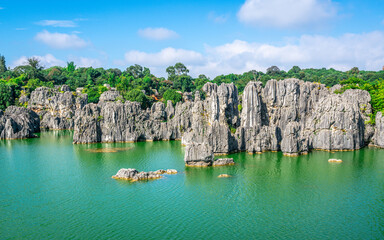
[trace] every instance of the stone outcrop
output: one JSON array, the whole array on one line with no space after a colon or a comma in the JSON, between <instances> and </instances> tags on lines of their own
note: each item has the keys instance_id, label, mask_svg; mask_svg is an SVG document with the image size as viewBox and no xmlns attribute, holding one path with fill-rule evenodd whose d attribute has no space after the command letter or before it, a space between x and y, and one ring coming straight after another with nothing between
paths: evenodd
<instances>
[{"instance_id":1,"label":"stone outcrop","mask_svg":"<svg viewBox=\"0 0 384 240\"><path fill-rule=\"evenodd\" d=\"M213 162L214 155L211 146L208 144L202 143L196 144L198 143L191 143L186 146L185 152L185 156L184 160L187 166L196 166L200 167L211 166Z\"/></svg>"},{"instance_id":2,"label":"stone outcrop","mask_svg":"<svg viewBox=\"0 0 384 240\"><path fill-rule=\"evenodd\" d=\"M28 138L37 137L33 134L40 131L40 121L39 117L36 113L29 109L23 107L9 106L4 113L1 109L0 112L0 139L13 139Z\"/></svg>"},{"instance_id":3,"label":"stone outcrop","mask_svg":"<svg viewBox=\"0 0 384 240\"><path fill-rule=\"evenodd\" d=\"M61 86L61 91L45 87L40 87L31 93L30 98L28 102L28 107L39 115L41 120L40 124L41 128L50 129L73 129L74 125L74 117L76 109L80 109L87 104L87 94L78 94L70 91L69 87L65 85Z\"/></svg>"},{"instance_id":4,"label":"stone outcrop","mask_svg":"<svg viewBox=\"0 0 384 240\"><path fill-rule=\"evenodd\" d=\"M382 113L383 112L378 112L375 119L376 125L374 133L373 141L373 145L378 146L376 147L384 148L384 117Z\"/></svg>"},{"instance_id":5,"label":"stone outcrop","mask_svg":"<svg viewBox=\"0 0 384 240\"><path fill-rule=\"evenodd\" d=\"M100 102L113 102L119 99L123 99L119 92L115 90L108 90L110 91L106 91L102 93L99 99Z\"/></svg>"},{"instance_id":6,"label":"stone outcrop","mask_svg":"<svg viewBox=\"0 0 384 240\"><path fill-rule=\"evenodd\" d=\"M173 106L170 101L166 105L160 102L154 104L151 108L143 110L138 103L114 101L101 101L97 104L89 104L82 108L76 109L74 143L109 142L146 141L181 139L183 144L187 146L185 152L185 161L187 165L202 166L209 166L213 164L213 154L225 154L238 151L247 151L251 153L258 153L266 151L282 151L287 155L295 155L305 153L313 149L332 150L350 150L362 148L370 142L374 133L381 139L378 128L374 131L373 127L365 123L371 114L370 97L368 92L360 90L348 90L341 94L337 94L321 84L301 81L296 79L288 79L280 81L272 80L268 81L264 88L261 82L249 82L240 97L234 84L222 84L218 86L212 83L205 84L202 89L206 98L202 99L199 92L195 92L193 99L191 94L184 94L186 100Z\"/></svg>"},{"instance_id":7,"label":"stone outcrop","mask_svg":"<svg viewBox=\"0 0 384 240\"><path fill-rule=\"evenodd\" d=\"M213 166L223 166L234 165L235 163L233 159L234 158L219 158L221 159L217 159L213 161Z\"/></svg>"},{"instance_id":8,"label":"stone outcrop","mask_svg":"<svg viewBox=\"0 0 384 240\"><path fill-rule=\"evenodd\" d=\"M132 182L137 181L147 180L156 179L162 178L161 174L177 174L177 170L173 169L162 170L162 169L156 171L142 172L138 172L136 169L130 168L127 169L123 168L118 171L116 175L112 176L112 178L116 179L120 179L132 181Z\"/></svg>"}]
</instances>

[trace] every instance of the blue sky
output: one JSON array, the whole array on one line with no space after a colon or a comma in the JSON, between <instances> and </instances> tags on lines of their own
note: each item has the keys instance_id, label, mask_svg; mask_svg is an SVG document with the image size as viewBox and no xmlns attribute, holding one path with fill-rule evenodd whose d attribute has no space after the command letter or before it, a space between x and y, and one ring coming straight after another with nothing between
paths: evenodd
<instances>
[{"instance_id":1,"label":"blue sky","mask_svg":"<svg viewBox=\"0 0 384 240\"><path fill-rule=\"evenodd\" d=\"M193 76L203 73L211 77L221 74L240 73L254 69L263 71L272 64L286 70L296 65L303 68L312 67L319 68L323 67L347 70L354 66L368 70L380 70L384 64L384 1L279 0L185 1L56 1L32 1L0 0L0 53L6 57L7 65L12 67L22 64L27 57L37 56L46 67L57 65L65 65L67 61L74 61L78 66L113 67L124 69L129 65L137 63L148 67L157 75L164 76L166 67L180 61L189 67Z\"/></svg>"}]
</instances>

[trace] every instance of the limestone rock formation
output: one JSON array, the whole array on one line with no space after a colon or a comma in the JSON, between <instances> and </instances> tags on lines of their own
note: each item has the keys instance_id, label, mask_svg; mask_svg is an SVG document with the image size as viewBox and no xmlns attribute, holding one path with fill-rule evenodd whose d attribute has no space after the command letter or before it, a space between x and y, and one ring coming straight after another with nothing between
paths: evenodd
<instances>
[{"instance_id":1,"label":"limestone rock formation","mask_svg":"<svg viewBox=\"0 0 384 240\"><path fill-rule=\"evenodd\" d=\"M100 97L99 100L101 102L113 102L119 99L122 99L122 97L118 91L114 90L109 90L104 92L103 92Z\"/></svg>"},{"instance_id":2,"label":"limestone rock formation","mask_svg":"<svg viewBox=\"0 0 384 240\"><path fill-rule=\"evenodd\" d=\"M201 144L194 143L188 144L185 150L185 156L184 160L187 166L196 166L200 167L211 166L213 162L214 155L211 147L209 144L199 143Z\"/></svg>"},{"instance_id":3,"label":"limestone rock formation","mask_svg":"<svg viewBox=\"0 0 384 240\"><path fill-rule=\"evenodd\" d=\"M221 159L217 159L213 161L213 166L223 166L234 165L235 163L233 159L234 158L219 158Z\"/></svg>"},{"instance_id":4,"label":"limestone rock formation","mask_svg":"<svg viewBox=\"0 0 384 240\"><path fill-rule=\"evenodd\" d=\"M28 107L39 115L41 119L41 128L52 129L73 129L74 125L73 117L74 117L76 109L82 108L87 103L88 99L86 94L77 94L70 91L69 87L65 85L61 87L62 92L52 89L45 87L40 87L33 91L28 102Z\"/></svg>"},{"instance_id":5,"label":"limestone rock formation","mask_svg":"<svg viewBox=\"0 0 384 240\"><path fill-rule=\"evenodd\" d=\"M373 139L373 144L377 146L378 147L384 148L384 117L381 111L376 114L376 118L375 120L376 124L375 131Z\"/></svg>"},{"instance_id":6,"label":"limestone rock formation","mask_svg":"<svg viewBox=\"0 0 384 240\"><path fill-rule=\"evenodd\" d=\"M123 168L116 173L117 174L111 177L115 179L120 179L132 181L137 181L146 180L157 179L162 178L161 174L177 174L177 170L173 169L163 170L162 169L152 172L154 171L144 172L138 172L136 169L130 168L127 169Z\"/></svg>"},{"instance_id":7,"label":"limestone rock formation","mask_svg":"<svg viewBox=\"0 0 384 240\"><path fill-rule=\"evenodd\" d=\"M23 107L9 106L4 113L1 109L0 112L0 139L11 139L28 138L37 137L33 134L40 131L40 120L38 115L34 112L29 109Z\"/></svg>"},{"instance_id":8,"label":"limestone rock formation","mask_svg":"<svg viewBox=\"0 0 384 240\"><path fill-rule=\"evenodd\" d=\"M89 104L82 108L77 109L74 124L74 143L108 142L153 140L164 140L181 139L183 144L187 146L185 153L185 160L187 165L199 165L208 166L213 164L213 154L223 154L239 151L247 151L252 153L268 151L281 151L288 155L295 155L305 153L313 149L332 150L350 150L362 148L370 142L375 132L375 139L382 139L380 127L376 128L376 133L372 126L366 124L372 111L368 92L360 90L348 90L341 94L336 94L322 84L301 81L296 79L287 79L280 81L272 80L268 81L264 88L261 82L249 82L245 88L240 100L237 89L234 84L222 84L218 86L213 83L206 83L203 88L205 99L202 98L199 92L194 93L195 98L192 102L192 94L184 94L186 100L173 106L169 100L166 106L160 102L154 104L150 109L142 110L139 103L102 100L97 104ZM238 110L241 102L241 112ZM378 126L381 126L378 118Z\"/></svg>"}]
</instances>

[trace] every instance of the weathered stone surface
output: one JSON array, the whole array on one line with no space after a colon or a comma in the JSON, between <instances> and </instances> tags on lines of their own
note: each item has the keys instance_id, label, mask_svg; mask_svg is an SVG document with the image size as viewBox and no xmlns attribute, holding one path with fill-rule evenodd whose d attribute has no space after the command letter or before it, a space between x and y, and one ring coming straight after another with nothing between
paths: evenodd
<instances>
[{"instance_id":1,"label":"weathered stone surface","mask_svg":"<svg viewBox=\"0 0 384 240\"><path fill-rule=\"evenodd\" d=\"M162 178L161 174L177 174L177 170L173 169L169 169L166 171L162 169L156 171L142 172L138 172L136 169L130 168L127 169L123 168L118 171L116 175L112 176L112 178L116 179L120 179L134 181L157 179Z\"/></svg>"},{"instance_id":2,"label":"weathered stone surface","mask_svg":"<svg viewBox=\"0 0 384 240\"><path fill-rule=\"evenodd\" d=\"M44 87L40 87L32 92L28 103L28 107L39 115L41 119L41 128L52 129L73 129L74 125L73 117L74 117L76 109L82 108L87 102L87 94L76 94L72 92L68 91L67 87L63 86L62 88L63 92L58 92L57 90Z\"/></svg>"},{"instance_id":3,"label":"weathered stone surface","mask_svg":"<svg viewBox=\"0 0 384 240\"><path fill-rule=\"evenodd\" d=\"M234 165L235 163L233 159L234 158L222 158L214 160L213 165L214 166L219 166Z\"/></svg>"},{"instance_id":4,"label":"weathered stone surface","mask_svg":"<svg viewBox=\"0 0 384 240\"><path fill-rule=\"evenodd\" d=\"M0 112L0 139L11 139L28 138L37 137L33 134L40 131L40 120L38 115L34 112L29 109L23 107L9 106L4 113L1 109Z\"/></svg>"},{"instance_id":5,"label":"weathered stone surface","mask_svg":"<svg viewBox=\"0 0 384 240\"><path fill-rule=\"evenodd\" d=\"M213 165L213 159L212 154L222 154L239 151L257 152L272 151L282 151L289 156L307 152L313 149L334 150L349 150L358 149L368 144L371 140L374 131L372 126L365 124L371 112L370 99L368 92L360 90L348 90L341 94L336 94L321 84L301 81L296 79L288 79L280 81L271 80L263 87L261 82L249 82L245 88L241 100L243 111L239 112L240 97L234 84L222 84L218 86L212 83L205 84L202 89L206 96L203 100L197 91L193 102L190 97L183 102L179 102L174 107L169 100L166 107L163 103L158 102L149 109L143 111L138 103L126 102L101 102L97 105L90 104L76 112L74 142L77 143L182 139L182 143L186 145L185 161L187 165ZM374 135L379 139L379 127ZM184 96L193 96L188 93Z\"/></svg>"},{"instance_id":6,"label":"weathered stone surface","mask_svg":"<svg viewBox=\"0 0 384 240\"><path fill-rule=\"evenodd\" d=\"M119 92L114 90L108 90L110 91L106 91L102 93L99 99L100 102L113 102L119 99L123 99Z\"/></svg>"},{"instance_id":7,"label":"weathered stone surface","mask_svg":"<svg viewBox=\"0 0 384 240\"><path fill-rule=\"evenodd\" d=\"M187 166L197 166L201 167L210 166L212 165L214 156L213 153L211 146L208 144L199 143L201 144L194 143L188 144L185 150L185 156L184 160Z\"/></svg>"},{"instance_id":8,"label":"weathered stone surface","mask_svg":"<svg viewBox=\"0 0 384 240\"><path fill-rule=\"evenodd\" d=\"M375 131L373 139L373 144L379 147L384 148L384 117L381 111L376 114L376 118L375 120L376 124Z\"/></svg>"}]
</instances>

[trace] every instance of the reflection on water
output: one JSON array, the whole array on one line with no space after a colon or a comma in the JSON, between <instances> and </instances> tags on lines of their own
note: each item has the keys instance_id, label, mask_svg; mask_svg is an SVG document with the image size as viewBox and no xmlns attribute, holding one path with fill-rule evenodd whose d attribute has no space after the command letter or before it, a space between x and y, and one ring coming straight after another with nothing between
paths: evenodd
<instances>
[{"instance_id":1,"label":"reflection on water","mask_svg":"<svg viewBox=\"0 0 384 240\"><path fill-rule=\"evenodd\" d=\"M0 141L0 230L3 238L42 239L108 239L115 238L206 239L290 238L295 239L378 239L384 237L384 149L367 149L351 152L327 152L317 151L299 157L287 157L279 153L252 154L242 153L228 155L234 158L236 165L211 168L185 168L183 159L184 150L179 141L157 142L117 143L72 145L72 131L41 132L40 138L8 141ZM151 171L161 169L177 169L179 174L166 176L159 180L133 183L110 179L121 168L135 168L141 171ZM343 159L341 164L327 163L330 158ZM221 174L230 174L231 178L221 179L217 177Z\"/></svg>"}]
</instances>

